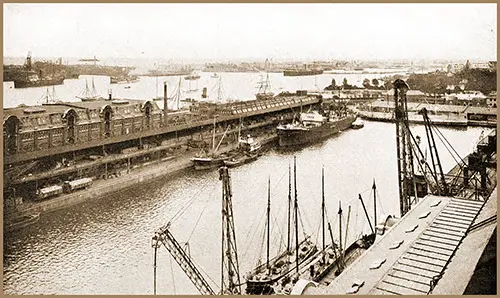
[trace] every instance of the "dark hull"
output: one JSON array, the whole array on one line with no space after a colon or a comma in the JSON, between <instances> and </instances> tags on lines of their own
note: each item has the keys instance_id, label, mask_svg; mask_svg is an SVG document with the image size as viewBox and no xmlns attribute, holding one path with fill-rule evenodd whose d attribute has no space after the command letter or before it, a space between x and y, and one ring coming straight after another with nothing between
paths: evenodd
<instances>
[{"instance_id":1,"label":"dark hull","mask_svg":"<svg viewBox=\"0 0 500 298\"><path fill-rule=\"evenodd\" d=\"M58 79L42 80L31 82L33 81L15 80L14 83L14 87L17 88L39 87L44 86L59 85L63 84L64 78L63 78Z\"/></svg>"},{"instance_id":2,"label":"dark hull","mask_svg":"<svg viewBox=\"0 0 500 298\"><path fill-rule=\"evenodd\" d=\"M376 234L371 234L362 237L353 243L348 247L344 253L344 257L343 257L345 265L348 266L353 262L365 251L374 243L375 238ZM333 263L326 267L322 269L317 271L313 281L320 282L326 276L331 272L334 271L336 277L342 272L338 259L333 262Z\"/></svg>"},{"instance_id":3,"label":"dark hull","mask_svg":"<svg viewBox=\"0 0 500 298\"><path fill-rule=\"evenodd\" d=\"M193 158L192 161L196 170L205 170L217 168L224 165L224 161L230 158L229 156L223 156L225 157L209 158L205 158L201 159Z\"/></svg>"},{"instance_id":4,"label":"dark hull","mask_svg":"<svg viewBox=\"0 0 500 298\"><path fill-rule=\"evenodd\" d=\"M234 157L228 160L225 160L223 161L224 165L230 168L236 167L244 164L248 163L257 159L259 155L258 153L254 154L238 156Z\"/></svg>"},{"instance_id":5,"label":"dark hull","mask_svg":"<svg viewBox=\"0 0 500 298\"><path fill-rule=\"evenodd\" d=\"M6 231L8 232L23 228L32 224L36 223L39 219L39 214L35 214L33 215L29 215L21 217L9 223L6 223L5 228Z\"/></svg>"},{"instance_id":6,"label":"dark hull","mask_svg":"<svg viewBox=\"0 0 500 298\"><path fill-rule=\"evenodd\" d=\"M296 270L295 265L295 261L292 261L291 266L286 266L285 259L287 258L288 252L285 251L281 254L270 261L272 267L279 263L285 268L281 268L281 272L272 274L269 278L264 278L259 280L251 279L247 278L246 285L246 294L253 295L269 295L274 294L274 290L272 285L277 282L288 277L290 273ZM309 250L302 255L302 257L299 257L299 271L306 263L307 265L309 259L314 256L317 251L316 246L311 246ZM263 264L253 270L252 275L259 271L265 270L266 264ZM309 241L304 241L299 244L299 250L303 252L302 247ZM295 252L292 251L290 255L295 257Z\"/></svg>"},{"instance_id":7,"label":"dark hull","mask_svg":"<svg viewBox=\"0 0 500 298\"><path fill-rule=\"evenodd\" d=\"M323 70L286 70L284 71L283 72L284 76L303 76L316 75L323 74Z\"/></svg>"},{"instance_id":8,"label":"dark hull","mask_svg":"<svg viewBox=\"0 0 500 298\"><path fill-rule=\"evenodd\" d=\"M293 146L298 146L310 144L323 140L346 129L350 128L356 117L352 115L332 122L327 122L321 126L317 127L313 127L306 129L277 129L279 147L280 146L284 147Z\"/></svg>"}]
</instances>

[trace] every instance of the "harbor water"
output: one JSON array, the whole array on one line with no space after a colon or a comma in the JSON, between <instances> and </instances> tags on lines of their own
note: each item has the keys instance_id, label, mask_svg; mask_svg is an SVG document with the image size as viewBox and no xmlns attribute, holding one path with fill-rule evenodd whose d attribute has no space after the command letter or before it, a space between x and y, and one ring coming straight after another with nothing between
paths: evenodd
<instances>
[{"instance_id":1,"label":"harbor water","mask_svg":"<svg viewBox=\"0 0 500 298\"><path fill-rule=\"evenodd\" d=\"M137 83L111 84L108 76L91 76L83 75L78 79L66 79L63 84L52 87L20 88L14 88L14 82L4 82L4 95L3 102L4 108L15 107L21 104L30 105L42 104L47 100L45 95L48 91L52 97L55 90L55 96L58 100L70 102L81 101L76 97L85 90L86 83L91 88L93 79L98 95L107 98L110 90L114 98L123 98L148 100L156 97L163 96L163 83L167 82L169 98L176 96L180 80L180 100L189 98L214 102L222 102L254 99L261 81L265 79L265 74L255 73L218 73L219 78L214 78L211 72L200 72L200 79L189 81L182 76L152 77L142 76ZM345 77L350 85L362 86L362 82L366 78L371 80L375 78L380 79L386 75L376 73L368 74L324 74L313 76L286 77L281 73L269 73L271 91L277 94L284 91L293 92L297 90L309 90L314 91L321 90L330 84L334 78L337 85L341 85ZM202 99L202 90L206 86L208 98ZM177 105L171 102L168 108L175 109ZM157 101L161 108L164 102ZM221 85L221 95L217 94Z\"/></svg>"},{"instance_id":2,"label":"harbor water","mask_svg":"<svg viewBox=\"0 0 500 298\"><path fill-rule=\"evenodd\" d=\"M188 170L176 176L147 184L97 200L42 215L37 223L4 237L4 294L153 294L153 251L151 238L159 227L171 222L171 231L180 243L188 243L189 254L215 289L220 285L221 243L221 184L217 171L201 172ZM377 186L377 210L380 218L382 213L399 216L395 124L366 121L363 129L345 131L321 143L296 151L272 149L256 161L231 170L234 218L241 276L255 266L261 255L261 262L265 257L265 216L267 200L267 181L271 180L272 256L286 245L286 217L288 202L288 169L293 163L293 156L297 157L297 192L301 217L300 233L306 232L320 243L321 197L321 168L325 170L325 194L328 219L332 224L334 237L338 238L339 219L337 213L341 201L344 230L350 205L351 210L347 242L351 242L362 233L370 232L358 199L358 193L363 196L369 215L373 214L373 195L371 188L374 179ZM158 254L157 283L157 294L198 294L196 289L165 249L161 247ZM456 129L438 128L462 157L471 151L482 132L481 128ZM442 144L437 144L445 173L456 164ZM422 147L426 143L424 126L414 126L414 133L422 137ZM242 88L253 88L253 84L246 83ZM237 77L242 74L227 74Z\"/></svg>"}]
</instances>

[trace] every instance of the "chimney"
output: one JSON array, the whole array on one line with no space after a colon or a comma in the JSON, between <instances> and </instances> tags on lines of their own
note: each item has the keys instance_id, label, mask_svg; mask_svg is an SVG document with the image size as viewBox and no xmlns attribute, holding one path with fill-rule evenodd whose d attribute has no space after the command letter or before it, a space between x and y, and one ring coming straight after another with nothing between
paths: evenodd
<instances>
[{"instance_id":1,"label":"chimney","mask_svg":"<svg viewBox=\"0 0 500 298\"><path fill-rule=\"evenodd\" d=\"M163 98L164 104L164 117L163 121L165 126L167 125L167 112L168 108L167 87L167 83L165 80L164 85L164 100Z\"/></svg>"}]
</instances>

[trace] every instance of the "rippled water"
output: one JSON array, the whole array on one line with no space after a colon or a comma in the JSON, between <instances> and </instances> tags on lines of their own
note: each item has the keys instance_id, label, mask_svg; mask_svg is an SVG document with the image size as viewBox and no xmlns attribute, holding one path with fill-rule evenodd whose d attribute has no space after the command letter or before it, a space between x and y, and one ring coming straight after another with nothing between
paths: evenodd
<instances>
[{"instance_id":1,"label":"rippled water","mask_svg":"<svg viewBox=\"0 0 500 298\"><path fill-rule=\"evenodd\" d=\"M9 294L153 294L153 251L150 240L155 230L168 222L176 213L178 218L172 224L172 231L179 242L189 242L191 256L213 282L215 289L220 282L220 266L221 186L217 171L205 172L186 171L176 177L158 181L97 200L47 214L42 214L39 222L4 238L4 293ZM297 151L272 150L254 162L231 170L236 235L242 276L256 264L260 251L265 252L262 245L267 197L267 178L271 179L273 230L273 244L271 254L275 254L279 247L285 243L285 221L288 187L288 167L296 154L299 204L306 231L316 236L319 230L321 193L321 166L325 168L325 188L328 214L334 231L338 230L337 209L340 200L346 216L349 203L352 207L348 241L368 228L357 198L358 193L362 193L370 213L373 207L370 188L374 178L377 182L379 203L377 209L386 214L399 214L395 135L395 124L366 122L363 129L346 131L322 143ZM163 247L159 254L158 277L158 294L198 294L197 290ZM439 128L462 156L469 152L483 129L473 128L456 130ZM438 143L444 170L449 170L455 162ZM425 132L422 126L415 126L415 133L424 137Z\"/></svg>"}]
</instances>

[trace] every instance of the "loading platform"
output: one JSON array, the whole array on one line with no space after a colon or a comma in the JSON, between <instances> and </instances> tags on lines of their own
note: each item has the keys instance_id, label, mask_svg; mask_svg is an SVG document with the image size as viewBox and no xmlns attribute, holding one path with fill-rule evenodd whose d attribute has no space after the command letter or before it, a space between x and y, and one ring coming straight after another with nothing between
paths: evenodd
<instances>
[{"instance_id":1,"label":"loading platform","mask_svg":"<svg viewBox=\"0 0 500 298\"><path fill-rule=\"evenodd\" d=\"M496 221L496 187L488 200L470 200L429 195L418 203L396 224L356 261L327 286L310 287L303 294L342 295L349 294L372 295L385 295L390 294L401 295L450 294L462 294L473 272L477 262L493 231ZM480 240L474 238L475 246L472 251L470 237L477 238L481 233ZM458 278L463 283L456 283Z\"/></svg>"}]
</instances>

